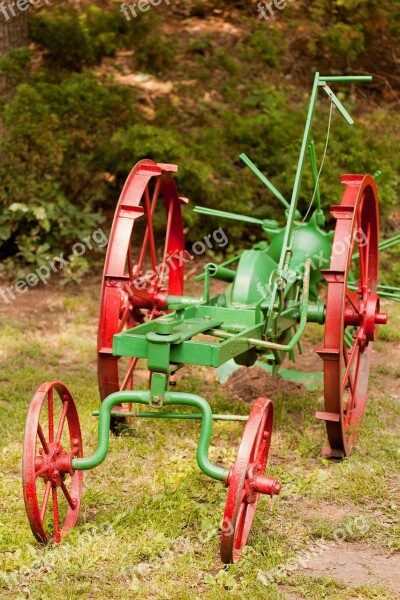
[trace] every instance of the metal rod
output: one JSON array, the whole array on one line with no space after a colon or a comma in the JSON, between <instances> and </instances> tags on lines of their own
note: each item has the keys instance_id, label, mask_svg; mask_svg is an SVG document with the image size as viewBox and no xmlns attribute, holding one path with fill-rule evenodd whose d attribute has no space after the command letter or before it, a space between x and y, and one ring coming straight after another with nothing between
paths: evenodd
<instances>
[{"instance_id":1,"label":"metal rod","mask_svg":"<svg viewBox=\"0 0 400 600\"><path fill-rule=\"evenodd\" d=\"M309 145L309 153L313 180L315 192L315 196L317 208L318 211L321 211L321 201L319 184L318 173L317 163L316 159L315 146L312 140Z\"/></svg>"},{"instance_id":2,"label":"metal rod","mask_svg":"<svg viewBox=\"0 0 400 600\"><path fill-rule=\"evenodd\" d=\"M224 262L219 265L221 267L226 267L232 264L237 261L241 258L241 255L238 255ZM195 278L195 282L199 282L203 280L205 276L204 271L203 273Z\"/></svg>"},{"instance_id":3,"label":"metal rod","mask_svg":"<svg viewBox=\"0 0 400 600\"><path fill-rule=\"evenodd\" d=\"M119 411L111 411L111 416L114 417L156 418L163 418L183 420L202 420L202 413L186 413L164 412L149 412ZM247 421L249 416L240 415L213 414L212 419L216 421ZM93 411L92 416L99 416L99 411Z\"/></svg>"},{"instance_id":4,"label":"metal rod","mask_svg":"<svg viewBox=\"0 0 400 600\"><path fill-rule=\"evenodd\" d=\"M246 154L242 153L239 157L271 192L285 207L285 208L289 209L290 205L289 203L279 191L257 167Z\"/></svg>"},{"instance_id":5,"label":"metal rod","mask_svg":"<svg viewBox=\"0 0 400 600\"><path fill-rule=\"evenodd\" d=\"M260 219L248 216L215 209L205 207L197 206L193 208L193 212L210 216L213 216L235 220L253 224L263 225L264 221Z\"/></svg>"},{"instance_id":6,"label":"metal rod","mask_svg":"<svg viewBox=\"0 0 400 600\"><path fill-rule=\"evenodd\" d=\"M298 164L295 179L287 222L280 260L279 269L283 269L291 244L292 233L297 209L297 205L301 187L301 182L304 168L305 158L309 141L312 124L318 95L319 73L316 72L313 85L308 112Z\"/></svg>"},{"instance_id":7,"label":"metal rod","mask_svg":"<svg viewBox=\"0 0 400 600\"><path fill-rule=\"evenodd\" d=\"M175 305L194 306L202 304L204 300L202 296L197 298L185 296L179 296L167 295L167 307L169 308Z\"/></svg>"},{"instance_id":8,"label":"metal rod","mask_svg":"<svg viewBox=\"0 0 400 600\"><path fill-rule=\"evenodd\" d=\"M330 88L328 85L324 85L322 89L324 90L330 99L337 108L349 125L353 125L354 121L348 112L338 98Z\"/></svg>"},{"instance_id":9,"label":"metal rod","mask_svg":"<svg viewBox=\"0 0 400 600\"><path fill-rule=\"evenodd\" d=\"M325 81L326 82L372 82L374 77L370 76L322 76L321 74L320 79L320 85L323 85Z\"/></svg>"}]
</instances>

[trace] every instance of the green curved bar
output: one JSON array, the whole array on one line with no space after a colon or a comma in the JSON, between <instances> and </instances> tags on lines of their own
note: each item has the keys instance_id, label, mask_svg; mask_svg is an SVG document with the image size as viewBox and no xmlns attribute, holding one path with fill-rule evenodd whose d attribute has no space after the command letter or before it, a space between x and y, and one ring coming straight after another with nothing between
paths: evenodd
<instances>
[{"instance_id":1,"label":"green curved bar","mask_svg":"<svg viewBox=\"0 0 400 600\"><path fill-rule=\"evenodd\" d=\"M222 481L226 481L228 474L228 469L215 465L209 460L208 455L212 432L212 411L207 401L198 395L176 392L167 392L164 401L164 405L175 405L192 406L197 408L201 411L202 417L200 436L196 454L198 465L203 472L210 477Z\"/></svg>"},{"instance_id":2,"label":"green curved bar","mask_svg":"<svg viewBox=\"0 0 400 600\"><path fill-rule=\"evenodd\" d=\"M164 401L164 405L194 406L200 410L202 418L200 437L196 455L198 464L201 470L210 477L224 482L228 475L228 470L212 463L208 456L212 432L212 411L207 401L201 397L193 394L178 392L166 392ZM125 391L112 394L103 401L100 407L98 433L98 447L93 455L85 458L76 458L72 460L72 469L77 470L90 470L100 465L106 458L109 447L109 436L111 413L112 409L118 404L127 403L150 404L150 391L146 391Z\"/></svg>"}]
</instances>

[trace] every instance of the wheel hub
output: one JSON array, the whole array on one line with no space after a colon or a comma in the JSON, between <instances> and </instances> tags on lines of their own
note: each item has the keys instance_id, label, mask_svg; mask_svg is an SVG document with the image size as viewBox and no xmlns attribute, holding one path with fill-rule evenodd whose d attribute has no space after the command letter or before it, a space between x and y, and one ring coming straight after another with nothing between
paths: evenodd
<instances>
[{"instance_id":1,"label":"wheel hub","mask_svg":"<svg viewBox=\"0 0 400 600\"><path fill-rule=\"evenodd\" d=\"M46 483L50 481L53 486L57 487L61 486L67 473L72 476L72 453L68 453L64 452L61 444L57 443L47 443L48 450L47 454L43 448L39 448L40 456L36 457L35 462L35 468L37 475L43 479Z\"/></svg>"},{"instance_id":2,"label":"wheel hub","mask_svg":"<svg viewBox=\"0 0 400 600\"><path fill-rule=\"evenodd\" d=\"M366 300L361 301L357 309L354 306L346 307L345 312L345 326L355 326L359 327L359 332L357 336L360 344L365 345L376 339L377 329L377 325L382 325L387 323L387 314L380 312L380 300L378 294L369 294Z\"/></svg>"}]
</instances>

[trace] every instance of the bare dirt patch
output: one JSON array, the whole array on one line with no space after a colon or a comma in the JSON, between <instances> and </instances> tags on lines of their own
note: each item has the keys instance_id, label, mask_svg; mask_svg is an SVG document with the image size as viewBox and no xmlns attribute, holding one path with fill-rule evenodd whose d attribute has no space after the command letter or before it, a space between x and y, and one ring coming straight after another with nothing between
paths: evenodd
<instances>
[{"instance_id":1,"label":"bare dirt patch","mask_svg":"<svg viewBox=\"0 0 400 600\"><path fill-rule=\"evenodd\" d=\"M273 379L271 375L265 371L260 367L255 366L249 369L245 367L240 369L234 373L223 387L231 398L235 398L250 402L259 397L274 397L279 393L290 394L294 394L305 391L305 386L285 380L279 375Z\"/></svg>"},{"instance_id":2,"label":"bare dirt patch","mask_svg":"<svg viewBox=\"0 0 400 600\"><path fill-rule=\"evenodd\" d=\"M327 550L322 554L310 560L304 570L304 574L321 577L329 576L352 586L366 584L384 586L397 594L393 598L399 598L400 580L400 554L386 554L382 551L378 553L376 549L368 548L353 544L341 544L336 547Z\"/></svg>"}]
</instances>

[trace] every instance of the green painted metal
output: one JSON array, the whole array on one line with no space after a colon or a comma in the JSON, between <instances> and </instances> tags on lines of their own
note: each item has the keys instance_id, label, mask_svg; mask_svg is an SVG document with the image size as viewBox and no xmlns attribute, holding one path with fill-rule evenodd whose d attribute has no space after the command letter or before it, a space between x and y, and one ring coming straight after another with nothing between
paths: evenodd
<instances>
[{"instance_id":1,"label":"green painted metal","mask_svg":"<svg viewBox=\"0 0 400 600\"><path fill-rule=\"evenodd\" d=\"M241 256L241 254L240 254L220 264L219 266L223 268L231 265L239 260ZM195 281L198 282L204 280L205 276L204 272L200 275L196 276Z\"/></svg>"},{"instance_id":2,"label":"green painted metal","mask_svg":"<svg viewBox=\"0 0 400 600\"><path fill-rule=\"evenodd\" d=\"M280 231L279 225L278 221L270 219L259 219L257 218L230 212L198 206L193 209L193 212L210 216L222 218L239 221L250 224L260 225L265 232L272 236L278 231Z\"/></svg>"},{"instance_id":3,"label":"green painted metal","mask_svg":"<svg viewBox=\"0 0 400 600\"><path fill-rule=\"evenodd\" d=\"M309 257L312 262L311 279L311 284L314 284L323 279L320 270L329 266L332 246L332 233L323 231L311 221L307 223L298 224L294 230L295 235L291 243L291 247L290 258L288 266L289 270L295 270L302 266ZM281 250L285 241L285 232L281 231L274 239L271 243L268 253L274 260L279 261Z\"/></svg>"},{"instance_id":4,"label":"green painted metal","mask_svg":"<svg viewBox=\"0 0 400 600\"><path fill-rule=\"evenodd\" d=\"M335 82L348 83L352 82L359 83L363 82L365 83L374 81L372 76L356 76L350 75L352 76L321 76L320 78L321 82L320 85L323 85L324 82Z\"/></svg>"},{"instance_id":5,"label":"green painted metal","mask_svg":"<svg viewBox=\"0 0 400 600\"><path fill-rule=\"evenodd\" d=\"M200 420L203 418L201 413L186 413L164 412L145 412L123 411L123 417L145 418L186 420ZM245 422L248 420L248 416L240 415L216 414L212 414L212 421ZM111 411L111 417L121 417L121 411ZM92 411L92 416L99 416L99 411Z\"/></svg>"},{"instance_id":6,"label":"green painted metal","mask_svg":"<svg viewBox=\"0 0 400 600\"><path fill-rule=\"evenodd\" d=\"M282 378L288 381L301 384L309 390L314 391L323 387L323 372L310 372L298 371L286 369L281 368L279 372ZM272 374L273 370L273 366L261 360L257 361L256 365L268 372Z\"/></svg>"},{"instance_id":7,"label":"green painted metal","mask_svg":"<svg viewBox=\"0 0 400 600\"><path fill-rule=\"evenodd\" d=\"M164 404L170 406L187 406L194 407L200 410L202 417L200 436L196 454L198 465L203 472L210 477L224 482L228 474L228 470L212 463L208 456L212 432L212 411L206 400L199 396L193 394L178 392L166 392ZM85 458L76 458L72 460L72 469L77 470L90 470L100 465L106 458L109 446L109 433L112 408L119 404L126 403L150 404L150 391L120 391L110 395L102 402L99 412L98 441L98 447L93 455Z\"/></svg>"},{"instance_id":8,"label":"green painted metal","mask_svg":"<svg viewBox=\"0 0 400 600\"><path fill-rule=\"evenodd\" d=\"M309 303L307 309L307 321L317 323L323 325L325 322L326 308L324 303L320 301L315 302L317 303Z\"/></svg>"},{"instance_id":9,"label":"green painted metal","mask_svg":"<svg viewBox=\"0 0 400 600\"><path fill-rule=\"evenodd\" d=\"M202 296L200 297L178 296L168 295L167 300L167 305L169 309L174 310L178 306L183 306L187 307L189 306L198 305L204 302L204 298Z\"/></svg>"},{"instance_id":10,"label":"green painted metal","mask_svg":"<svg viewBox=\"0 0 400 600\"><path fill-rule=\"evenodd\" d=\"M315 193L316 207L317 205L316 214L316 222L319 227L323 227L325 224L325 217L323 212L321 209L321 200L319 184L319 177L316 158L315 146L312 140L309 145L309 153L310 159L311 169L313 180Z\"/></svg>"},{"instance_id":11,"label":"green painted metal","mask_svg":"<svg viewBox=\"0 0 400 600\"><path fill-rule=\"evenodd\" d=\"M331 89L327 85L323 85L322 89L324 90L330 99L337 108L349 125L353 125L354 121L348 112L340 101Z\"/></svg>"},{"instance_id":12,"label":"green painted metal","mask_svg":"<svg viewBox=\"0 0 400 600\"><path fill-rule=\"evenodd\" d=\"M281 254L278 268L283 269L285 264L289 264L290 258L290 249L292 246L292 239L293 231L301 185L302 178L304 167L307 148L309 141L314 114L318 95L319 74L318 71L315 75L309 106L307 118L298 163L293 189L289 212L287 218L287 222L281 248Z\"/></svg>"},{"instance_id":13,"label":"green painted metal","mask_svg":"<svg viewBox=\"0 0 400 600\"><path fill-rule=\"evenodd\" d=\"M277 270L277 264L270 255L270 253L256 250L245 250L242 255L237 266L235 281L229 292L229 305L236 306L254 306L268 294L270 278L272 273Z\"/></svg>"},{"instance_id":14,"label":"green painted metal","mask_svg":"<svg viewBox=\"0 0 400 600\"><path fill-rule=\"evenodd\" d=\"M231 282L235 279L236 271L227 268L210 262L209 267L209 272L211 277L222 281Z\"/></svg>"},{"instance_id":15,"label":"green painted metal","mask_svg":"<svg viewBox=\"0 0 400 600\"><path fill-rule=\"evenodd\" d=\"M289 203L283 196L279 191L268 179L247 156L246 154L242 153L240 156L240 158L260 180L286 208L290 207Z\"/></svg>"}]
</instances>

